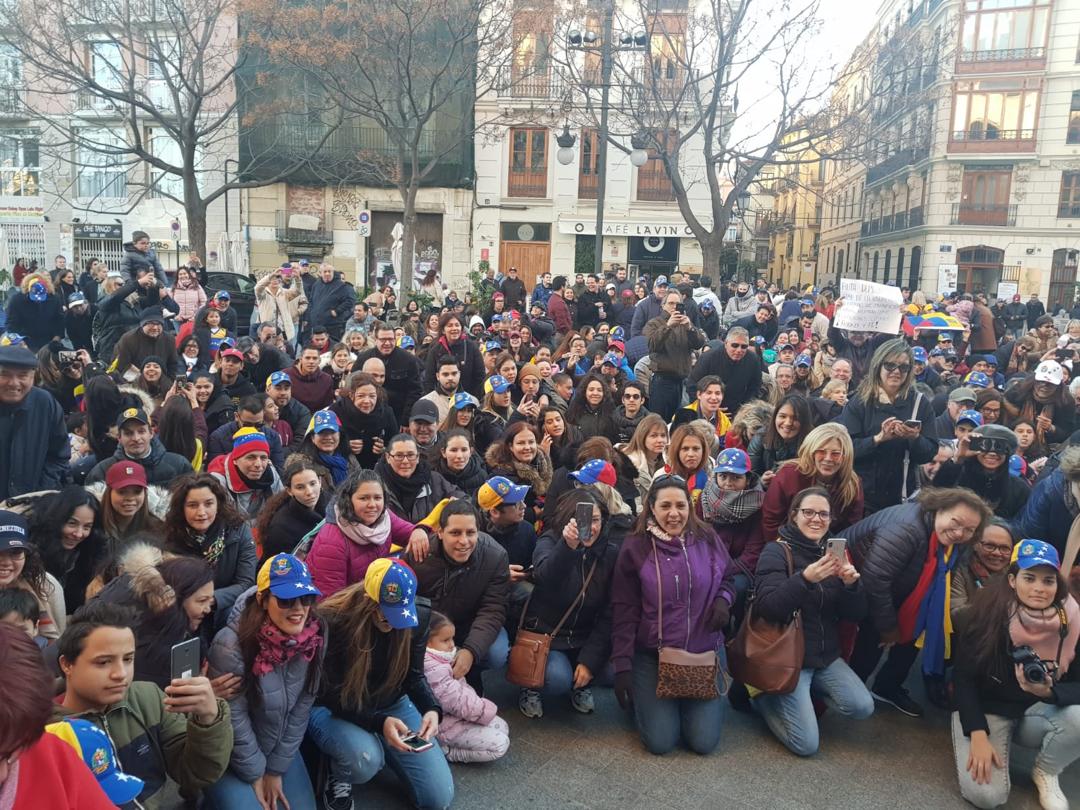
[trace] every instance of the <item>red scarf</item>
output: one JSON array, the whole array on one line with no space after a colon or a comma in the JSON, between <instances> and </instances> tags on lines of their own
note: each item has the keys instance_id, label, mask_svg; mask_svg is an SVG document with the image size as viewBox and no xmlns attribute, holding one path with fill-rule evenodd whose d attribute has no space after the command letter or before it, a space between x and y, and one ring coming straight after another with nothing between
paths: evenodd
<instances>
[{"instance_id":1,"label":"red scarf","mask_svg":"<svg viewBox=\"0 0 1080 810\"><path fill-rule=\"evenodd\" d=\"M921 605L934 580L937 567L937 561L936 557L938 545L937 533L933 532L929 540L927 552L919 579L914 589L904 600L898 612L898 626L900 633L900 643L907 643L915 640L915 630Z\"/></svg>"},{"instance_id":2,"label":"red scarf","mask_svg":"<svg viewBox=\"0 0 1080 810\"><path fill-rule=\"evenodd\" d=\"M259 650L252 667L252 674L256 677L261 677L276 668L285 665L293 656L300 655L308 662L314 660L322 645L323 639L320 633L321 626L317 618L312 617L302 631L296 636L286 634L267 618L258 631Z\"/></svg>"}]
</instances>

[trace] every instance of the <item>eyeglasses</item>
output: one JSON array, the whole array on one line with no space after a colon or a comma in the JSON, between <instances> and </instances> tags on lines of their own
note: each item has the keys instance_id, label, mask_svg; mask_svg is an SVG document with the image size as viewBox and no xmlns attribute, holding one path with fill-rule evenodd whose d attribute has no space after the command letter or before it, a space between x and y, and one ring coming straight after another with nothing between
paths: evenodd
<instances>
[{"instance_id":1,"label":"eyeglasses","mask_svg":"<svg viewBox=\"0 0 1080 810\"><path fill-rule=\"evenodd\" d=\"M828 511L820 511L809 509L799 509L800 515L807 521L815 520L823 522L828 521L832 514Z\"/></svg>"},{"instance_id":2,"label":"eyeglasses","mask_svg":"<svg viewBox=\"0 0 1080 810\"><path fill-rule=\"evenodd\" d=\"M397 461L416 461L420 456L416 453L393 453L388 456Z\"/></svg>"},{"instance_id":3,"label":"eyeglasses","mask_svg":"<svg viewBox=\"0 0 1080 810\"><path fill-rule=\"evenodd\" d=\"M316 601L316 596L312 595L305 595L287 599L274 596L280 608L287 610L294 608L298 604L303 607L311 607L315 605Z\"/></svg>"},{"instance_id":4,"label":"eyeglasses","mask_svg":"<svg viewBox=\"0 0 1080 810\"><path fill-rule=\"evenodd\" d=\"M739 350L744 350L749 348L749 344L743 343L728 343L729 348Z\"/></svg>"},{"instance_id":5,"label":"eyeglasses","mask_svg":"<svg viewBox=\"0 0 1080 810\"><path fill-rule=\"evenodd\" d=\"M882 365L886 372L892 373L898 371L902 374L906 375L910 372L912 367L911 364L905 363L897 363L889 361L885 361Z\"/></svg>"},{"instance_id":6,"label":"eyeglasses","mask_svg":"<svg viewBox=\"0 0 1080 810\"><path fill-rule=\"evenodd\" d=\"M1012 547L1005 545L992 544L985 541L980 541L979 545L989 554L1000 556L1011 556L1012 551Z\"/></svg>"},{"instance_id":7,"label":"eyeglasses","mask_svg":"<svg viewBox=\"0 0 1080 810\"><path fill-rule=\"evenodd\" d=\"M624 393L622 398L625 400L638 400L642 399L642 395L637 393Z\"/></svg>"}]
</instances>

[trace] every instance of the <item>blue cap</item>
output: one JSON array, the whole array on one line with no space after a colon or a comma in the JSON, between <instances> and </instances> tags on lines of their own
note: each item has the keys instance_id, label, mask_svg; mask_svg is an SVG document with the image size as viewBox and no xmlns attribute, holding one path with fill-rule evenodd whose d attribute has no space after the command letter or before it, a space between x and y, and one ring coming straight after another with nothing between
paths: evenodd
<instances>
[{"instance_id":1,"label":"blue cap","mask_svg":"<svg viewBox=\"0 0 1080 810\"><path fill-rule=\"evenodd\" d=\"M975 371L969 373L964 380L964 385L968 387L983 389L990 387L990 381L989 376L982 372Z\"/></svg>"},{"instance_id":2,"label":"blue cap","mask_svg":"<svg viewBox=\"0 0 1080 810\"><path fill-rule=\"evenodd\" d=\"M953 336L951 332L943 331L938 334L937 340L939 343L953 340Z\"/></svg>"},{"instance_id":3,"label":"blue cap","mask_svg":"<svg viewBox=\"0 0 1080 810\"><path fill-rule=\"evenodd\" d=\"M381 613L392 629L407 629L416 627L418 623L415 601L417 593L417 580L413 571L402 561L384 557L376 560L369 565L364 580L365 593L379 605Z\"/></svg>"},{"instance_id":4,"label":"blue cap","mask_svg":"<svg viewBox=\"0 0 1080 810\"><path fill-rule=\"evenodd\" d=\"M624 340L625 334L625 329L621 326L617 326L610 330L609 335L609 340L614 339L620 340Z\"/></svg>"},{"instance_id":5,"label":"blue cap","mask_svg":"<svg viewBox=\"0 0 1080 810\"><path fill-rule=\"evenodd\" d=\"M25 342L25 336L15 332L4 332L0 337L0 347L15 346L22 346Z\"/></svg>"},{"instance_id":6,"label":"blue cap","mask_svg":"<svg viewBox=\"0 0 1080 810\"><path fill-rule=\"evenodd\" d=\"M501 323L503 319L503 315L497 313L492 316L491 320L492 324L497 323Z\"/></svg>"},{"instance_id":7,"label":"blue cap","mask_svg":"<svg viewBox=\"0 0 1080 810\"><path fill-rule=\"evenodd\" d=\"M813 308L815 305L813 300L808 298L804 298L799 301L801 307L809 307Z\"/></svg>"},{"instance_id":8,"label":"blue cap","mask_svg":"<svg viewBox=\"0 0 1080 810\"><path fill-rule=\"evenodd\" d=\"M914 363L915 362L924 364L927 362L928 358L927 352L925 348L921 346L917 346L912 349Z\"/></svg>"},{"instance_id":9,"label":"blue cap","mask_svg":"<svg viewBox=\"0 0 1080 810\"><path fill-rule=\"evenodd\" d=\"M229 292L225 290L221 290L214 294L215 300L223 300L227 301L231 299Z\"/></svg>"},{"instance_id":10,"label":"blue cap","mask_svg":"<svg viewBox=\"0 0 1080 810\"><path fill-rule=\"evenodd\" d=\"M517 485L507 478L502 476L496 476L487 480L477 491L477 502L480 507L485 510L497 508L502 505L511 505L521 503L526 497L530 489L529 485Z\"/></svg>"},{"instance_id":11,"label":"blue cap","mask_svg":"<svg viewBox=\"0 0 1080 810\"><path fill-rule=\"evenodd\" d=\"M31 301L40 303L46 300L48 293L44 283L37 281L30 285L28 292L28 296Z\"/></svg>"},{"instance_id":12,"label":"blue cap","mask_svg":"<svg viewBox=\"0 0 1080 810\"><path fill-rule=\"evenodd\" d=\"M806 354L800 354L796 359L794 364L797 368L798 366L811 367L812 365L812 360L810 356Z\"/></svg>"},{"instance_id":13,"label":"blue cap","mask_svg":"<svg viewBox=\"0 0 1080 810\"><path fill-rule=\"evenodd\" d=\"M993 354L988 354L983 356L983 360L988 364L996 368L998 366L998 362L997 357Z\"/></svg>"},{"instance_id":14,"label":"blue cap","mask_svg":"<svg viewBox=\"0 0 1080 810\"><path fill-rule=\"evenodd\" d=\"M981 427L983 424L983 417L979 411L971 409L966 409L961 411L957 417L956 422L958 424L963 421L971 422L977 427Z\"/></svg>"},{"instance_id":15,"label":"blue cap","mask_svg":"<svg viewBox=\"0 0 1080 810\"><path fill-rule=\"evenodd\" d=\"M452 402L453 407L459 410L468 407L472 407L479 408L480 402L473 396L466 392L457 392L454 396Z\"/></svg>"},{"instance_id":16,"label":"blue cap","mask_svg":"<svg viewBox=\"0 0 1080 810\"><path fill-rule=\"evenodd\" d=\"M1060 558L1055 547L1041 540L1033 539L1023 539L1014 547L1013 560L1020 570L1024 570L1039 566L1050 566L1056 569L1060 569Z\"/></svg>"},{"instance_id":17,"label":"blue cap","mask_svg":"<svg viewBox=\"0 0 1080 810\"><path fill-rule=\"evenodd\" d=\"M321 592L313 583L312 576L305 562L290 554L278 553L269 558L261 567L257 577L256 588L261 592L268 590L275 596L281 599L290 599L306 596L320 596Z\"/></svg>"},{"instance_id":18,"label":"blue cap","mask_svg":"<svg viewBox=\"0 0 1080 810\"><path fill-rule=\"evenodd\" d=\"M291 386L292 382L288 374L283 369L272 373L268 379L268 386L275 386L285 384Z\"/></svg>"},{"instance_id":19,"label":"blue cap","mask_svg":"<svg viewBox=\"0 0 1080 810\"><path fill-rule=\"evenodd\" d=\"M1009 472L1012 477L1024 477L1027 472L1027 461L1021 456L1013 454L1009 460Z\"/></svg>"},{"instance_id":20,"label":"blue cap","mask_svg":"<svg viewBox=\"0 0 1080 810\"><path fill-rule=\"evenodd\" d=\"M725 473L730 473L742 475L748 474L752 468L748 454L744 451L738 448L727 448L718 455L715 466L713 470L714 474Z\"/></svg>"},{"instance_id":21,"label":"blue cap","mask_svg":"<svg viewBox=\"0 0 1080 810\"><path fill-rule=\"evenodd\" d=\"M715 305L713 304L712 300L707 298L698 307L703 311L712 311L715 309Z\"/></svg>"},{"instance_id":22,"label":"blue cap","mask_svg":"<svg viewBox=\"0 0 1080 810\"><path fill-rule=\"evenodd\" d=\"M122 806L132 802L144 789L144 780L120 771L112 742L106 732L91 721L79 718L68 718L62 721L46 725L45 731L59 738L72 747L91 771L101 789L112 804Z\"/></svg>"},{"instance_id":23,"label":"blue cap","mask_svg":"<svg viewBox=\"0 0 1080 810\"><path fill-rule=\"evenodd\" d=\"M665 286L669 286L668 278L663 275L658 276L653 285L655 287Z\"/></svg>"},{"instance_id":24,"label":"blue cap","mask_svg":"<svg viewBox=\"0 0 1080 810\"><path fill-rule=\"evenodd\" d=\"M67 303L70 307L87 303L85 296L81 291L77 291L70 294L67 299Z\"/></svg>"},{"instance_id":25,"label":"blue cap","mask_svg":"<svg viewBox=\"0 0 1080 810\"><path fill-rule=\"evenodd\" d=\"M621 359L614 353L609 351L603 358L601 365L610 365L617 368L621 365Z\"/></svg>"},{"instance_id":26,"label":"blue cap","mask_svg":"<svg viewBox=\"0 0 1080 810\"><path fill-rule=\"evenodd\" d=\"M415 339L408 335L403 335L398 341L398 346L403 349L410 349L415 348Z\"/></svg>"},{"instance_id":27,"label":"blue cap","mask_svg":"<svg viewBox=\"0 0 1080 810\"><path fill-rule=\"evenodd\" d=\"M765 337L761 335L755 335L749 340L753 343L758 346L763 345L766 341Z\"/></svg>"},{"instance_id":28,"label":"blue cap","mask_svg":"<svg viewBox=\"0 0 1080 810\"><path fill-rule=\"evenodd\" d=\"M300 259L299 262L299 266L304 267L310 266L309 265L309 261L306 259Z\"/></svg>"},{"instance_id":29,"label":"blue cap","mask_svg":"<svg viewBox=\"0 0 1080 810\"><path fill-rule=\"evenodd\" d=\"M591 459L577 470L570 473L570 477L585 485L604 483L610 486L614 486L617 480L617 476L614 466L609 462L602 459Z\"/></svg>"},{"instance_id":30,"label":"blue cap","mask_svg":"<svg viewBox=\"0 0 1080 810\"><path fill-rule=\"evenodd\" d=\"M488 340L484 345L484 353L501 351L503 347L499 341L493 340Z\"/></svg>"},{"instance_id":31,"label":"blue cap","mask_svg":"<svg viewBox=\"0 0 1080 810\"><path fill-rule=\"evenodd\" d=\"M312 418L312 430L314 433L331 432L340 433L340 421L336 413L327 408L316 412Z\"/></svg>"},{"instance_id":32,"label":"blue cap","mask_svg":"<svg viewBox=\"0 0 1080 810\"><path fill-rule=\"evenodd\" d=\"M485 393L505 393L511 386L508 380L502 375L494 375L485 381Z\"/></svg>"},{"instance_id":33,"label":"blue cap","mask_svg":"<svg viewBox=\"0 0 1080 810\"><path fill-rule=\"evenodd\" d=\"M942 357L946 355L946 352L940 348L936 347L930 351L929 356L932 357Z\"/></svg>"}]
</instances>

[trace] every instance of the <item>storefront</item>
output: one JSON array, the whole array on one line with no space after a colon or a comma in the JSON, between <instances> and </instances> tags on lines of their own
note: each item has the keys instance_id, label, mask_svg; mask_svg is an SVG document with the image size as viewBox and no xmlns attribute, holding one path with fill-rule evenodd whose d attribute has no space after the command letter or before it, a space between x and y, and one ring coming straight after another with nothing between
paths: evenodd
<instances>
[{"instance_id":1,"label":"storefront","mask_svg":"<svg viewBox=\"0 0 1080 810\"><path fill-rule=\"evenodd\" d=\"M119 271L123 253L122 225L116 224L101 224L77 223L72 226L73 236L74 266L79 270L85 269L89 259L98 259L104 261L110 270Z\"/></svg>"},{"instance_id":2,"label":"storefront","mask_svg":"<svg viewBox=\"0 0 1080 810\"><path fill-rule=\"evenodd\" d=\"M653 279L659 275L668 275L679 269L689 272L700 272L700 250L691 230L685 223L667 223L651 221L630 221L617 219L604 222L603 259L605 271L615 264L625 266L631 279L644 274ZM559 235L573 235L578 242L587 238L595 238L596 225L594 220L560 218L558 224Z\"/></svg>"}]
</instances>

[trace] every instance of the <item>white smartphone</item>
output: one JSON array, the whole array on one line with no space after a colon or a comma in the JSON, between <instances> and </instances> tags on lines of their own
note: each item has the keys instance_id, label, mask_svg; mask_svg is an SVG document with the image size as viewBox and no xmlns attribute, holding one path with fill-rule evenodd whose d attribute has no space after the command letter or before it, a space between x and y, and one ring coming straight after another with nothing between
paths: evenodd
<instances>
[{"instance_id":1,"label":"white smartphone","mask_svg":"<svg viewBox=\"0 0 1080 810\"><path fill-rule=\"evenodd\" d=\"M846 553L847 537L828 538L826 548L826 554L834 556L842 563L847 563Z\"/></svg>"}]
</instances>

